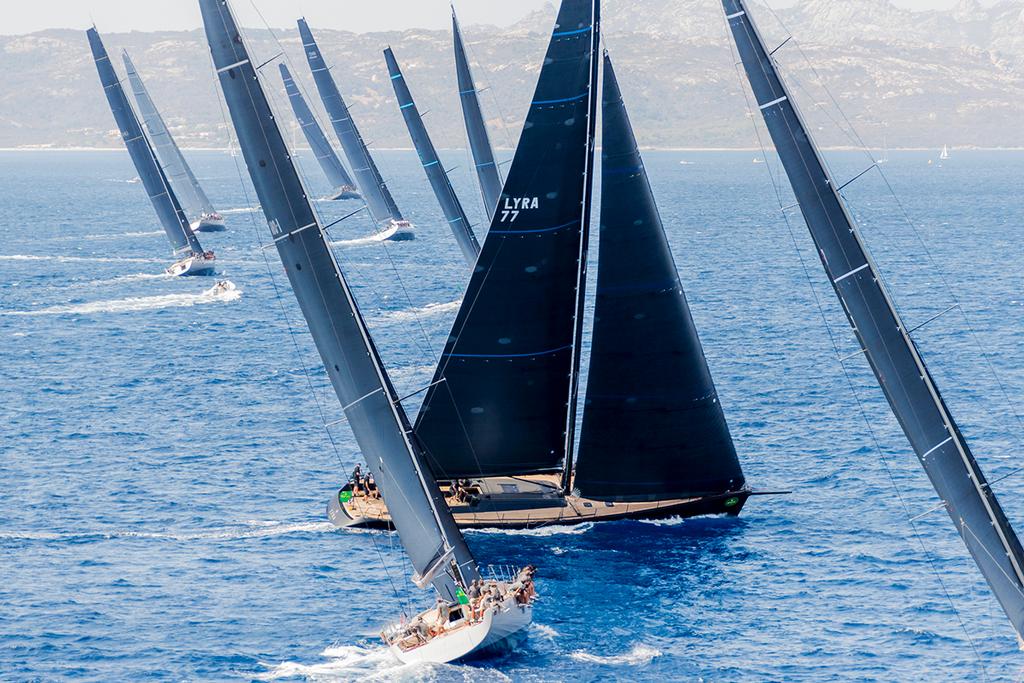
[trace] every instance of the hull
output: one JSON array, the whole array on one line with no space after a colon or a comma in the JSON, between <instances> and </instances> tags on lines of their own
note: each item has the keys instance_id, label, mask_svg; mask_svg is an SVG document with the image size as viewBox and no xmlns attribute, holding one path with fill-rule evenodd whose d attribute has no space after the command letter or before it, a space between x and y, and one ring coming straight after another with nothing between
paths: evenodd
<instances>
[{"instance_id":1,"label":"hull","mask_svg":"<svg viewBox=\"0 0 1024 683\"><path fill-rule=\"evenodd\" d=\"M199 221L197 221L191 225L194 232L221 232L226 230L225 219L219 214L215 213L202 216Z\"/></svg>"},{"instance_id":2,"label":"hull","mask_svg":"<svg viewBox=\"0 0 1024 683\"><path fill-rule=\"evenodd\" d=\"M387 241L407 241L415 239L415 233L413 224L406 220L398 221L392 220L387 223L382 232L383 239Z\"/></svg>"},{"instance_id":3,"label":"hull","mask_svg":"<svg viewBox=\"0 0 1024 683\"><path fill-rule=\"evenodd\" d=\"M356 188L350 185L345 185L337 188L328 196L328 199L332 201L352 199L360 199L361 196Z\"/></svg>"},{"instance_id":4,"label":"hull","mask_svg":"<svg viewBox=\"0 0 1024 683\"><path fill-rule=\"evenodd\" d=\"M173 276L205 276L214 275L216 268L216 258L211 251L204 254L194 254L179 261L167 268L166 272Z\"/></svg>"},{"instance_id":5,"label":"hull","mask_svg":"<svg viewBox=\"0 0 1024 683\"><path fill-rule=\"evenodd\" d=\"M709 496L659 501L631 502L609 502L592 500L573 495L563 496L557 487L557 478L538 475L514 478L495 478L470 482L470 489L481 489L481 494L474 502L457 501L450 496L450 489L441 487L458 526L465 529L530 529L548 526L566 526L605 521L650 520L718 515L738 516L752 492L748 489ZM361 528L384 529L392 527L385 503L381 499L352 494L352 485L347 485L328 501L327 516L338 528ZM520 490L515 493L504 493L510 485Z\"/></svg>"}]
</instances>

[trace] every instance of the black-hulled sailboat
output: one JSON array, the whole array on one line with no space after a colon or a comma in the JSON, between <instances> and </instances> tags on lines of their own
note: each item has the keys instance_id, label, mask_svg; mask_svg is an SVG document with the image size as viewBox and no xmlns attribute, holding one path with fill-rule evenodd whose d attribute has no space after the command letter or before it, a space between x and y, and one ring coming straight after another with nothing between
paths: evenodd
<instances>
[{"instance_id":1,"label":"black-hulled sailboat","mask_svg":"<svg viewBox=\"0 0 1024 683\"><path fill-rule=\"evenodd\" d=\"M224 217L215 209L166 126L164 120L153 102L143 81L127 52L123 50L122 57L130 85L148 134L152 146L167 178L190 222L191 228L197 232L218 232L226 229Z\"/></svg>"},{"instance_id":2,"label":"black-hulled sailboat","mask_svg":"<svg viewBox=\"0 0 1024 683\"><path fill-rule=\"evenodd\" d=\"M396 204L366 144L363 139L304 17L297 22L305 54L321 99L355 177L357 186L365 201L371 217L387 238L396 241L414 239L414 230L412 224L404 218Z\"/></svg>"},{"instance_id":3,"label":"black-hulled sailboat","mask_svg":"<svg viewBox=\"0 0 1024 683\"><path fill-rule=\"evenodd\" d=\"M1015 629L1020 643L1024 629L1024 556L1020 542L928 370L912 336L896 308L812 136L742 0L723 0L723 6L739 53L755 97L832 286L852 326L864 354L897 419L969 551Z\"/></svg>"},{"instance_id":4,"label":"black-hulled sailboat","mask_svg":"<svg viewBox=\"0 0 1024 683\"><path fill-rule=\"evenodd\" d=\"M360 198L357 188L316 119L306 100L286 65L282 63L279 66L281 75L293 112L318 163L333 188L328 198L332 200L355 199Z\"/></svg>"},{"instance_id":5,"label":"black-hulled sailboat","mask_svg":"<svg viewBox=\"0 0 1024 683\"><path fill-rule=\"evenodd\" d=\"M410 622L388 628L381 634L393 653L403 662L449 662L509 647L524 636L532 618L532 589L528 571L516 585L501 581L485 581L485 587L496 592L495 600L470 606L465 596L471 584L481 578L480 571L430 474L401 403L344 276L340 270L269 105L262 84L226 0L199 0L213 60L241 149L283 265L348 422L383 495L389 497L395 528L416 572L413 582L423 588L432 586L444 605L419 614Z\"/></svg>"},{"instance_id":6,"label":"black-hulled sailboat","mask_svg":"<svg viewBox=\"0 0 1024 683\"><path fill-rule=\"evenodd\" d=\"M167 272L172 275L211 275L215 269L215 257L212 251L204 251L191 227L190 222L179 202L128 99L97 30L91 27L87 32L92 53L108 103L136 170L170 242L177 261L168 268Z\"/></svg>"},{"instance_id":7,"label":"black-hulled sailboat","mask_svg":"<svg viewBox=\"0 0 1024 683\"><path fill-rule=\"evenodd\" d=\"M475 264L480 251L480 247L466 214L453 188L447 172L441 162L410 91L409 87L391 48L389 46L384 52L389 74L401 112L425 173L449 226L464 257L471 267Z\"/></svg>"}]
</instances>

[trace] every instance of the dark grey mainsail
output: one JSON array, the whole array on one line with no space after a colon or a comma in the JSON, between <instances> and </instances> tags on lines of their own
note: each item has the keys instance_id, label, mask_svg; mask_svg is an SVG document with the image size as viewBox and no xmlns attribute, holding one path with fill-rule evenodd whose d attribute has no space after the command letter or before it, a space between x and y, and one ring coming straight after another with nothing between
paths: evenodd
<instances>
[{"instance_id":1,"label":"dark grey mainsail","mask_svg":"<svg viewBox=\"0 0 1024 683\"><path fill-rule=\"evenodd\" d=\"M476 262L480 249L479 244L461 204L452 186L446 170L442 165L397 61L389 46L384 52L385 58L398 103L421 163L452 232L464 257L471 266Z\"/></svg>"},{"instance_id":2,"label":"dark grey mainsail","mask_svg":"<svg viewBox=\"0 0 1024 683\"><path fill-rule=\"evenodd\" d=\"M601 213L597 285L590 364L573 489L586 498L619 501L668 500L741 491L745 482L727 423L685 296L609 56L604 55Z\"/></svg>"},{"instance_id":3,"label":"dark grey mainsail","mask_svg":"<svg viewBox=\"0 0 1024 683\"><path fill-rule=\"evenodd\" d=\"M129 102L96 28L89 28L87 34L97 70L113 115L137 172L176 254L188 252L202 254L203 250L162 169L136 115Z\"/></svg>"},{"instance_id":4,"label":"dark grey mainsail","mask_svg":"<svg viewBox=\"0 0 1024 683\"><path fill-rule=\"evenodd\" d=\"M1024 634L1024 555L1019 541L932 378L911 335L901 319L862 240L831 175L742 0L723 0L724 9L755 97L797 199L829 279L856 334L863 351L897 419L970 552L1018 634Z\"/></svg>"},{"instance_id":5,"label":"dark grey mainsail","mask_svg":"<svg viewBox=\"0 0 1024 683\"><path fill-rule=\"evenodd\" d=\"M283 63L279 65L281 76L295 116L314 155L323 172L332 186L334 198L355 198L359 196L354 183L335 152L294 80L287 66Z\"/></svg>"},{"instance_id":6,"label":"dark grey mainsail","mask_svg":"<svg viewBox=\"0 0 1024 683\"><path fill-rule=\"evenodd\" d=\"M473 157L483 202L488 218L492 218L501 193L503 184L479 101L478 93L466 53L458 20L453 7L452 17L455 58L459 92L470 149Z\"/></svg>"},{"instance_id":7,"label":"dark grey mainsail","mask_svg":"<svg viewBox=\"0 0 1024 683\"><path fill-rule=\"evenodd\" d=\"M322 101L356 179L357 186L362 194L372 218L381 226L391 221L400 221L404 220L373 159L359 131L312 34L305 19L298 19L298 26L304 50Z\"/></svg>"},{"instance_id":8,"label":"dark grey mainsail","mask_svg":"<svg viewBox=\"0 0 1024 683\"><path fill-rule=\"evenodd\" d=\"M583 300L590 214L599 36L599 8L594 0L563 1L502 197L415 428L438 478L561 471L563 463L572 459Z\"/></svg>"},{"instance_id":9,"label":"dark grey mainsail","mask_svg":"<svg viewBox=\"0 0 1024 683\"><path fill-rule=\"evenodd\" d=\"M410 425L342 272L338 267L288 151L238 27L225 0L199 0L205 28L219 79L247 166L287 275L351 428L385 498L400 539L419 575L433 584L445 599L456 601L456 583L464 584L478 577L477 566L412 438Z\"/></svg>"}]
</instances>

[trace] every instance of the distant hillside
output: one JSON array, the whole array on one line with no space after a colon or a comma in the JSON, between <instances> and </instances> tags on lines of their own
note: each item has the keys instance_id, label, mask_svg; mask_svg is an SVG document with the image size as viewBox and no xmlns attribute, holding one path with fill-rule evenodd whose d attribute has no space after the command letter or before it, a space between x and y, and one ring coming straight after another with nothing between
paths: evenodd
<instances>
[{"instance_id":1,"label":"distant hillside","mask_svg":"<svg viewBox=\"0 0 1024 683\"><path fill-rule=\"evenodd\" d=\"M945 143L958 146L1024 146L1024 0L1002 0L990 8L969 0L948 11L906 12L883 0L806 0L778 15L800 43L790 42L777 54L806 92L801 98L826 145L850 144L812 105L827 99L817 88L804 54L869 145L937 147ZM605 1L604 29L642 145L655 147L749 147L756 144L719 4L711 0L646 0L641 4L624 0ZM23 36L0 36L0 146L116 146L120 144L98 82L83 31L51 30ZM439 146L464 146L448 32L419 30L362 34L321 29L317 35L367 139L380 147L409 147L408 138L397 109L380 50L393 46ZM121 47L129 50L178 140L185 146L224 147L228 140L206 46L200 31L103 35L115 62ZM491 86L483 102L495 125L494 142L507 146L514 140L532 90L555 10L551 6L510 27L468 26L463 29L477 63L477 77ZM314 92L295 29L274 32L308 92ZM282 51L269 31L254 30L248 34L257 55L268 60ZM768 39L780 44L787 34L764 7L754 10ZM276 67L265 70L271 83L279 84Z\"/></svg>"}]
</instances>

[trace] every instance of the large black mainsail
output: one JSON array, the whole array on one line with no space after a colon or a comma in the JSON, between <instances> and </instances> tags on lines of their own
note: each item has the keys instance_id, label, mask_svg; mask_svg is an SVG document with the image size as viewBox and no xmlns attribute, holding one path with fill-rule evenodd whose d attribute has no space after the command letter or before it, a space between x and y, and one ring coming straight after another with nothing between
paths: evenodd
<instances>
[{"instance_id":1,"label":"large black mainsail","mask_svg":"<svg viewBox=\"0 0 1024 683\"><path fill-rule=\"evenodd\" d=\"M741 490L745 481L721 405L684 292L608 54L604 55L601 213L596 301L588 381L573 489L586 498L620 501L679 499Z\"/></svg>"},{"instance_id":2,"label":"large black mainsail","mask_svg":"<svg viewBox=\"0 0 1024 683\"><path fill-rule=\"evenodd\" d=\"M314 155L324 174L332 186L334 195L340 198L353 198L358 196L355 192L355 185L327 138L286 65L282 63L279 66L282 79L294 114Z\"/></svg>"},{"instance_id":3,"label":"large black mainsail","mask_svg":"<svg viewBox=\"0 0 1024 683\"><path fill-rule=\"evenodd\" d=\"M742 0L722 0L735 42L754 94L828 276L890 406L970 552L1018 634L1024 634L1024 555L1019 541L930 374L911 335L898 314L839 191Z\"/></svg>"},{"instance_id":4,"label":"large black mainsail","mask_svg":"<svg viewBox=\"0 0 1024 683\"><path fill-rule=\"evenodd\" d=\"M189 220L182 209L168 180L161 167L123 88L96 28L89 28L87 34L97 70L113 115L134 165L175 253L179 254L189 252L202 255L203 250L191 228Z\"/></svg>"},{"instance_id":5,"label":"large black mainsail","mask_svg":"<svg viewBox=\"0 0 1024 683\"><path fill-rule=\"evenodd\" d=\"M289 153L234 18L225 0L199 0L213 59L244 158L290 282L351 428L385 498L400 539L420 577L429 580L448 601L456 601L455 572L461 585L478 577L477 567L414 441L410 439L410 425L347 283L334 258Z\"/></svg>"},{"instance_id":6,"label":"large black mainsail","mask_svg":"<svg viewBox=\"0 0 1024 683\"><path fill-rule=\"evenodd\" d=\"M416 433L424 445L436 476L445 478L560 471L564 462L572 460L584 286L590 215L599 36L599 4L594 0L563 0L518 147L498 207L417 422Z\"/></svg>"},{"instance_id":7,"label":"large black mainsail","mask_svg":"<svg viewBox=\"0 0 1024 683\"><path fill-rule=\"evenodd\" d=\"M476 262L480 249L479 244L461 204L452 186L446 170L442 165L392 49L388 47L384 52L386 63L400 109L421 163L450 228L464 257L471 266Z\"/></svg>"},{"instance_id":8,"label":"large black mainsail","mask_svg":"<svg viewBox=\"0 0 1024 683\"><path fill-rule=\"evenodd\" d=\"M454 49L459 92L470 149L473 157L483 202L488 218L492 218L501 193L503 184L479 101L478 93L468 60L458 20L453 7L452 14Z\"/></svg>"},{"instance_id":9,"label":"large black mainsail","mask_svg":"<svg viewBox=\"0 0 1024 683\"><path fill-rule=\"evenodd\" d=\"M364 141L311 32L305 19L299 19L297 23L306 56L322 101L343 149L372 218L381 226L391 221L400 221L404 220Z\"/></svg>"}]
</instances>

